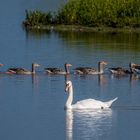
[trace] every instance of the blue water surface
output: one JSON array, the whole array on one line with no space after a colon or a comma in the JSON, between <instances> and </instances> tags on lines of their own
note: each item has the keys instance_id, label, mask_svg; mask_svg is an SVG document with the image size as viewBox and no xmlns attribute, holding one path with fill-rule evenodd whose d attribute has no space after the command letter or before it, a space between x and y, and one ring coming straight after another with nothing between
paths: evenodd
<instances>
[{"instance_id":1,"label":"blue water surface","mask_svg":"<svg viewBox=\"0 0 140 140\"><path fill-rule=\"evenodd\" d=\"M139 92L140 88L140 79L139 75L113 76L108 71L108 67L121 67L128 68L129 63L132 62L140 64L140 34L119 34L99 33L67 32L41 31L33 32L35 31L26 32L22 27L22 22L25 18L25 10L55 11L66 1L62 0L57 1L55 0L50 1L36 0L18 0L8 1L6 0L1 2L0 7L0 13L1 17L0 24L0 62L4 64L4 66L0 68L2 73L10 67L23 67L30 70L33 62L39 63L41 66L36 70L37 74L33 76L31 75L14 75L0 74L0 139L3 140L47 140L45 139L54 140L105 140L133 140L139 140L140 136L139 130L140 128L140 96ZM90 110L64 111L64 105L68 95L64 92L65 77L61 75L47 75L43 72L45 67L58 67L63 68L66 61L72 64L71 72L73 73L75 67L82 66L92 66L97 68L99 60L106 60L108 64L105 69L105 74L101 75L94 75L82 76L73 74L68 78L73 82L74 94L74 102L84 99L93 98L98 100L105 101L118 97L118 100L113 105L111 109L103 110Z\"/></svg>"}]
</instances>

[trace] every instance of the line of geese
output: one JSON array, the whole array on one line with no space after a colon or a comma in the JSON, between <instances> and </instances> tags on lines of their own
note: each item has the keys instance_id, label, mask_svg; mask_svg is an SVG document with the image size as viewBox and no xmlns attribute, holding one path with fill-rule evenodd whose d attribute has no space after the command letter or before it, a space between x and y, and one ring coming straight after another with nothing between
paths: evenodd
<instances>
[{"instance_id":1,"label":"line of geese","mask_svg":"<svg viewBox=\"0 0 140 140\"><path fill-rule=\"evenodd\" d=\"M107 62L105 61L101 61L99 62L98 63L98 69L91 67L78 67L74 69L74 73L77 74L86 75L90 74L89 75L99 74L103 74L104 72L104 68L106 64L107 66ZM140 74L140 65L136 64L131 62L129 65L129 70L121 67L109 68L109 71L113 74L119 75L132 74ZM1 72L1 73L10 74L34 74L36 73L35 69L40 66L39 64L35 63L34 64L33 62L31 71L24 68L16 67L15 69L14 67L10 68L5 72ZM64 69L58 68L52 67L54 68L45 68L44 70L46 74L58 74L63 75L70 74L70 68L72 65L68 63L65 63L64 65ZM3 64L0 64L0 66L3 66Z\"/></svg>"}]
</instances>

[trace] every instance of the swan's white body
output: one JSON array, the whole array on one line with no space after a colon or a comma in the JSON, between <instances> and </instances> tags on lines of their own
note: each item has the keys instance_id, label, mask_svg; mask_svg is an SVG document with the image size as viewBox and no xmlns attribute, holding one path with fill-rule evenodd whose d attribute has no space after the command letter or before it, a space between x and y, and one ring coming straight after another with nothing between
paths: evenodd
<instances>
[{"instance_id":1,"label":"swan's white body","mask_svg":"<svg viewBox=\"0 0 140 140\"><path fill-rule=\"evenodd\" d=\"M65 89L68 93L68 98L65 105L65 109L99 109L110 108L113 102L117 100L117 96L116 98L106 102L103 102L98 100L92 99L88 99L80 101L76 102L78 103L72 104L73 98L73 91L72 82L70 81L68 81L67 80Z\"/></svg>"}]
</instances>

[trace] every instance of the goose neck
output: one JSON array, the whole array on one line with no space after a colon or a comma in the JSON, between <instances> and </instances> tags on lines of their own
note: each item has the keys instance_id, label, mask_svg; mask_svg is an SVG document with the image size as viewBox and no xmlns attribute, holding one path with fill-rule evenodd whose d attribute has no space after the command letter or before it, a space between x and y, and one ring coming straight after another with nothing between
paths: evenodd
<instances>
[{"instance_id":1,"label":"goose neck","mask_svg":"<svg viewBox=\"0 0 140 140\"><path fill-rule=\"evenodd\" d=\"M104 69L103 63L102 65L100 61L98 64L98 71L101 75L104 71L103 69Z\"/></svg>"},{"instance_id":2,"label":"goose neck","mask_svg":"<svg viewBox=\"0 0 140 140\"><path fill-rule=\"evenodd\" d=\"M33 63L32 66L32 74L35 74L35 67Z\"/></svg>"},{"instance_id":3,"label":"goose neck","mask_svg":"<svg viewBox=\"0 0 140 140\"><path fill-rule=\"evenodd\" d=\"M66 74L69 74L69 70L67 65L65 65L65 70Z\"/></svg>"}]
</instances>

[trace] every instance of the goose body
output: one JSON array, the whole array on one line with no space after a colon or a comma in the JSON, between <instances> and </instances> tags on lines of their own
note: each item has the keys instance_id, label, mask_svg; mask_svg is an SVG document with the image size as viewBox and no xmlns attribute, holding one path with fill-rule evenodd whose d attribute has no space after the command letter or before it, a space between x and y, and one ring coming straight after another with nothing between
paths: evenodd
<instances>
[{"instance_id":1,"label":"goose body","mask_svg":"<svg viewBox=\"0 0 140 140\"><path fill-rule=\"evenodd\" d=\"M88 67L77 67L75 70L76 74L103 74L104 72L104 66L107 65L107 62L103 61L100 61L98 64L98 70L94 69L96 68Z\"/></svg>"},{"instance_id":2,"label":"goose body","mask_svg":"<svg viewBox=\"0 0 140 140\"><path fill-rule=\"evenodd\" d=\"M35 63L33 63L32 66L32 70L30 71L26 69L18 67L19 68L9 68L6 73L9 74L28 74L26 75L31 74L35 74L35 68L41 66L39 64Z\"/></svg>"},{"instance_id":3,"label":"goose body","mask_svg":"<svg viewBox=\"0 0 140 140\"><path fill-rule=\"evenodd\" d=\"M131 74L132 72L123 68L119 67L115 67L117 68L109 68L109 69L112 74L123 75L127 74Z\"/></svg>"},{"instance_id":4,"label":"goose body","mask_svg":"<svg viewBox=\"0 0 140 140\"><path fill-rule=\"evenodd\" d=\"M72 83L71 81L67 81L66 84L65 91L68 92L68 98L65 105L65 109L99 109L110 108L113 102L117 100L117 98L111 100L106 102L98 101L100 100L91 99L87 99L76 102L78 103L72 104L73 98L73 90Z\"/></svg>"},{"instance_id":5,"label":"goose body","mask_svg":"<svg viewBox=\"0 0 140 140\"><path fill-rule=\"evenodd\" d=\"M112 74L121 75L129 74L133 74L133 73L132 69L133 65L131 62L129 65L129 70L125 69L121 67L109 68L109 69Z\"/></svg>"},{"instance_id":6,"label":"goose body","mask_svg":"<svg viewBox=\"0 0 140 140\"><path fill-rule=\"evenodd\" d=\"M68 63L65 63L64 66L65 70L58 68L45 68L45 72L48 74L60 74L61 75L70 74L69 67L73 66L72 65Z\"/></svg>"},{"instance_id":7,"label":"goose body","mask_svg":"<svg viewBox=\"0 0 140 140\"><path fill-rule=\"evenodd\" d=\"M75 69L77 74L94 74L92 73L96 74L97 72L95 68L89 67L78 67Z\"/></svg>"}]
</instances>

